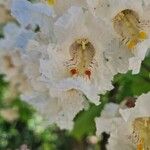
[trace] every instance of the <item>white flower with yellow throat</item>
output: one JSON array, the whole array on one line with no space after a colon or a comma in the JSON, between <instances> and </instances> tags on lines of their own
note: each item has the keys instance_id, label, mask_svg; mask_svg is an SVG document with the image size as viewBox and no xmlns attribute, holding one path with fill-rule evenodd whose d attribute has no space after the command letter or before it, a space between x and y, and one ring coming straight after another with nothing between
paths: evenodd
<instances>
[{"instance_id":1,"label":"white flower with yellow throat","mask_svg":"<svg viewBox=\"0 0 150 150\"><path fill-rule=\"evenodd\" d=\"M135 0L87 0L88 4L89 4L89 8L95 17L103 19L108 25L113 35L114 36L110 37L113 41L114 38L116 42L117 40L120 46L116 47L114 46L115 50L114 51L115 54L117 50L118 55L120 52L122 56L120 57L125 57L125 53L122 53L121 49L125 49L122 51L126 51L127 55L130 53L134 56L130 55L126 61L130 60L129 61L129 68L131 71L132 69L134 74L138 73L140 69L141 63L145 57L147 51L150 45L150 39L149 41L150 32L149 23L150 18L148 14L149 14L149 7L147 4L144 8L141 0L137 0L135 4ZM115 61L119 61L118 59ZM114 44L113 42L112 45Z\"/></svg>"},{"instance_id":2,"label":"white flower with yellow throat","mask_svg":"<svg viewBox=\"0 0 150 150\"><path fill-rule=\"evenodd\" d=\"M122 146L121 150L149 150L150 148L150 140L149 142L150 136L150 116L149 105L150 93L149 93L141 95L138 99L137 99L134 107L130 108L120 108L119 110L119 106L115 104L107 104L101 114L101 118L96 118L96 123L97 131L96 133L99 137L103 132L110 134L110 138L108 140L107 149L110 150L120 150L120 145Z\"/></svg>"},{"instance_id":3,"label":"white flower with yellow throat","mask_svg":"<svg viewBox=\"0 0 150 150\"><path fill-rule=\"evenodd\" d=\"M113 87L111 83L113 76L112 72L108 69L106 65L105 66L106 61L103 55L104 49L104 45L107 43L103 39L110 35L105 35L102 27L103 22L100 27L96 20L93 20L92 17L88 11L84 11L81 7L71 7L68 11L55 22L54 27L54 31L57 40L56 44L50 44L48 50L49 59L45 60L41 58L41 72L44 76L47 83L49 83L48 87L49 86L51 93L54 97L65 91L78 90L84 93L90 100L92 102L99 105L99 94L104 93L108 90L112 89Z\"/></svg>"},{"instance_id":4,"label":"white flower with yellow throat","mask_svg":"<svg viewBox=\"0 0 150 150\"><path fill-rule=\"evenodd\" d=\"M46 85L50 85L49 82L41 81L41 79L44 75L40 68L40 60L47 60L49 57L47 53L47 45L54 42L53 37L54 37L52 29L53 29L52 21L52 17L51 8L42 3L33 4L27 1L23 0L14 0L12 8L12 13L23 27L33 29L37 24L41 30L36 33L34 39L30 40L26 49L24 53L22 53L22 57L24 64L24 72L28 79L33 89L31 93L22 93L21 98L27 102L37 109L39 113L43 116L44 120L47 125L55 123L62 129L72 129L73 125L73 120L77 113L81 111L85 106L87 102L86 98L82 96L84 94L77 90L70 90L57 95L52 97L51 88ZM45 68L47 66L41 66L41 68Z\"/></svg>"}]
</instances>

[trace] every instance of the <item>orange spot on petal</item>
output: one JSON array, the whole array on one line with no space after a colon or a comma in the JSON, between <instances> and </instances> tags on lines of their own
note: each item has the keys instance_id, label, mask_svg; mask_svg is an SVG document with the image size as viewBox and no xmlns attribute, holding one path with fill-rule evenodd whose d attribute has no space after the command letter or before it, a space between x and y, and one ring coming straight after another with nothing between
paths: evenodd
<instances>
[{"instance_id":1,"label":"orange spot on petal","mask_svg":"<svg viewBox=\"0 0 150 150\"><path fill-rule=\"evenodd\" d=\"M91 71L90 70L86 70L85 72L85 76L86 74L90 80L91 77Z\"/></svg>"},{"instance_id":2,"label":"orange spot on petal","mask_svg":"<svg viewBox=\"0 0 150 150\"><path fill-rule=\"evenodd\" d=\"M143 144L141 143L140 142L137 146L137 150L145 150L143 148Z\"/></svg>"},{"instance_id":3,"label":"orange spot on petal","mask_svg":"<svg viewBox=\"0 0 150 150\"><path fill-rule=\"evenodd\" d=\"M76 74L77 74L77 69L71 69L70 72L72 76Z\"/></svg>"},{"instance_id":4,"label":"orange spot on petal","mask_svg":"<svg viewBox=\"0 0 150 150\"><path fill-rule=\"evenodd\" d=\"M132 40L131 39L127 45L128 48L131 49L135 48L136 44L137 46L137 41L133 39Z\"/></svg>"},{"instance_id":5,"label":"orange spot on petal","mask_svg":"<svg viewBox=\"0 0 150 150\"><path fill-rule=\"evenodd\" d=\"M142 32L139 33L139 38L142 40L149 38L148 37L147 33L142 31Z\"/></svg>"}]
</instances>

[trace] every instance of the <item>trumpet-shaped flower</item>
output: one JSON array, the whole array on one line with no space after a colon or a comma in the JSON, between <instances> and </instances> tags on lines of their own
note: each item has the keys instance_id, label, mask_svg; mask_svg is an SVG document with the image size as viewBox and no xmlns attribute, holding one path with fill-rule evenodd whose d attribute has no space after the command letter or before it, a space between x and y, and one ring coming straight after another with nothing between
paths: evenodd
<instances>
[{"instance_id":1,"label":"trumpet-shaped flower","mask_svg":"<svg viewBox=\"0 0 150 150\"><path fill-rule=\"evenodd\" d=\"M102 118L97 118L96 121L97 131L97 135L99 135L103 132L106 132L111 135L107 146L108 150L119 150L121 144L123 150L148 150L150 147L149 143L150 135L150 118L149 103L150 93L149 93L141 95L141 96L136 100L135 107L124 109L116 109L117 115L116 112L112 117L113 112L108 109L104 109L105 114L109 114L110 118L102 113ZM121 115L118 115L119 111Z\"/></svg>"},{"instance_id":2,"label":"trumpet-shaped flower","mask_svg":"<svg viewBox=\"0 0 150 150\"><path fill-rule=\"evenodd\" d=\"M32 88L33 89L31 93L22 93L22 99L32 105L40 114L44 119L45 124L48 125L54 123L55 123L62 129L72 129L73 125L73 120L77 113L83 109L85 107L86 101L82 94L82 93L79 92L75 90L72 90L64 92L60 95L58 95L55 98L51 96L50 88L48 88L47 83L42 81L41 79L40 66L40 59L47 59L47 55L46 51L44 52L47 48L46 49L47 45L45 45L39 41L31 40L28 45L26 53L22 55L22 58L24 62L24 70L25 74L27 77Z\"/></svg>"},{"instance_id":3,"label":"trumpet-shaped flower","mask_svg":"<svg viewBox=\"0 0 150 150\"><path fill-rule=\"evenodd\" d=\"M21 56L24 64L24 72L33 90L29 93L22 93L21 98L31 104L35 108L36 108L41 115L45 118L45 122L55 123L61 128L71 129L73 126L73 120L77 113L84 108L86 101L85 97L79 91L75 90L69 90L54 97L51 96L51 88L47 85L50 85L49 82L42 81L41 78L45 75L41 71L40 67L45 69L45 66L40 66L40 60L48 60L49 58L47 51L48 44L53 41L50 37L54 38L52 30L54 26L49 26L52 19L52 13L51 8L43 4L38 3L36 4L32 4L24 0L18 1L17 0L13 2L12 9L12 13L25 28L29 28L33 29L36 24L40 26L40 31L36 33L34 39L30 40L26 49L24 53L21 52ZM24 8L25 11L21 12L21 8ZM42 23L41 18L43 21Z\"/></svg>"},{"instance_id":4,"label":"trumpet-shaped flower","mask_svg":"<svg viewBox=\"0 0 150 150\"><path fill-rule=\"evenodd\" d=\"M28 79L23 75L23 63L20 55L21 51L23 52L26 47L26 45L28 42L28 40L34 37L34 33L31 31L26 30L21 28L14 24L10 23L11 24L7 24L4 29L4 38L0 40L0 60L1 64L0 69L0 73L4 74L6 75L6 79L11 82L11 86L16 89L18 89L18 92L26 91L30 89L27 82ZM13 27L13 31L12 29Z\"/></svg>"},{"instance_id":5,"label":"trumpet-shaped flower","mask_svg":"<svg viewBox=\"0 0 150 150\"><path fill-rule=\"evenodd\" d=\"M145 57L147 51L150 45L149 46L150 41L149 36L150 36L149 23L149 19L150 19L148 15L149 13L149 7L147 4L144 8L141 0L136 0L136 4L134 0L87 0L88 4L89 4L89 8L95 17L103 19L107 23L113 34L111 38L112 40L115 39L119 45L119 47L115 47L115 43L111 43L114 48L114 51L115 55L117 50L118 55L122 55L121 58L126 57L126 61L128 62L129 60L129 69L134 71L132 72L134 73L138 73L140 69L141 63ZM119 58L114 57L112 62L117 62L118 64ZM122 53L121 49L124 49L125 52ZM131 55L127 54L131 53Z\"/></svg>"},{"instance_id":6,"label":"trumpet-shaped flower","mask_svg":"<svg viewBox=\"0 0 150 150\"><path fill-rule=\"evenodd\" d=\"M108 69L106 65L106 61L103 55L104 49L106 41L101 40L109 35L105 35L102 27L103 25L102 23L101 28L95 19L94 21L88 11L84 11L79 7L71 7L68 11L55 22L54 27L57 43L55 44L50 44L48 49L48 53L49 59L41 59L40 64L41 62L41 72L43 75L43 80L48 83L51 93L54 97L59 95L59 93L70 90L75 89L83 92L90 100L96 104L100 103L99 102L99 98L98 94L103 93L113 88L111 81L113 77L112 72Z\"/></svg>"}]
</instances>

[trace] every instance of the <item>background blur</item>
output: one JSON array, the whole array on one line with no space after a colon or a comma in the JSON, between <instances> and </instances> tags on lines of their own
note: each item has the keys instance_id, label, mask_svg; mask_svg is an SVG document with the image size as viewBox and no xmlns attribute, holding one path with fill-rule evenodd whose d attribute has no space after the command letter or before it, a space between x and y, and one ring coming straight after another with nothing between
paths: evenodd
<instances>
[{"instance_id":1,"label":"background blur","mask_svg":"<svg viewBox=\"0 0 150 150\"><path fill-rule=\"evenodd\" d=\"M24 150L78 150L105 150L105 145L107 144L107 140L110 136L105 133L100 137L93 136L96 130L94 120L94 118L100 116L101 112L103 109L106 103L112 102L120 104L124 99L133 100L138 96L149 91L150 91L150 55L148 55L143 62L141 70L138 75L132 75L130 71L126 74L119 74L114 77L113 85L116 87L113 90L101 96L102 103L98 107L91 103L88 110L83 111L78 114L74 120L75 122L74 129L71 131L63 131L59 129L56 125L50 126L45 129L42 123L42 119L36 112L33 108L26 103L20 100L19 95L12 100L12 94L9 88L9 83L5 81L5 75L0 74L0 150L17 150L15 149ZM0 13L0 19L2 17L6 18L0 22L0 38L4 38L3 32L3 28L6 23L13 20L10 16L10 11L6 10L7 12L5 17L4 14ZM2 8L0 5L0 12L1 12Z\"/></svg>"}]
</instances>

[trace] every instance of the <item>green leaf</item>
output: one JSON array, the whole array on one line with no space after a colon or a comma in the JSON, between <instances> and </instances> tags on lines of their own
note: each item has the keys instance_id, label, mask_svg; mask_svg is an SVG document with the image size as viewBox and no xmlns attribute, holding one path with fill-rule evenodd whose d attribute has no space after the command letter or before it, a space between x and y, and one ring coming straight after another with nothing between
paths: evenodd
<instances>
[{"instance_id":1,"label":"green leaf","mask_svg":"<svg viewBox=\"0 0 150 150\"><path fill-rule=\"evenodd\" d=\"M97 106L93 104L90 104L90 106L88 110L85 110L79 113L76 118L75 121L75 123L73 131L72 130L71 135L73 135L76 139L81 140L84 136L92 134L94 134L96 130L95 125L95 120L94 122L95 117L101 116L100 115L100 114L103 108L108 101L107 96L102 96L101 100L101 104Z\"/></svg>"}]
</instances>

